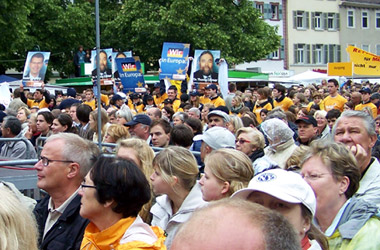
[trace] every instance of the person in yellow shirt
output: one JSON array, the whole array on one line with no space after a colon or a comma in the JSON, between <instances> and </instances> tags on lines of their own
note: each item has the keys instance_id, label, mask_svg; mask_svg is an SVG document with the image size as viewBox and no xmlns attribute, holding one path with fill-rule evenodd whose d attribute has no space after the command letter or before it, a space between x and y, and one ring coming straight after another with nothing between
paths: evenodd
<instances>
[{"instance_id":1,"label":"person in yellow shirt","mask_svg":"<svg viewBox=\"0 0 380 250\"><path fill-rule=\"evenodd\" d=\"M41 85L41 89L36 89L36 90L33 95L33 99L29 99L25 96L23 83L22 85L21 83L20 87L20 97L23 102L28 105L29 108L38 107L39 109L46 108L50 105L49 104L51 101L50 93L48 91L44 89L44 84Z\"/></svg>"},{"instance_id":2,"label":"person in yellow shirt","mask_svg":"<svg viewBox=\"0 0 380 250\"><path fill-rule=\"evenodd\" d=\"M276 107L280 107L284 112L288 111L289 107L293 105L294 105L293 101L289 98L285 96L286 89L283 85L279 84L275 84L275 85L272 91L272 94L274 98L273 106Z\"/></svg>"},{"instance_id":3,"label":"person in yellow shirt","mask_svg":"<svg viewBox=\"0 0 380 250\"><path fill-rule=\"evenodd\" d=\"M90 221L85 230L80 249L85 250L108 249L122 250L127 249L166 249L164 244L165 238L165 232L160 228L156 226L150 226L143 221L139 213L145 203L149 202L151 195L151 190L150 185L143 173L132 160L123 159L101 156L96 162L91 170L84 179L78 192L81 197L80 215Z\"/></svg>"},{"instance_id":4,"label":"person in yellow shirt","mask_svg":"<svg viewBox=\"0 0 380 250\"><path fill-rule=\"evenodd\" d=\"M217 94L217 89L218 89L216 85L214 84L210 84L206 86L205 90L207 95L210 100L210 103L214 105L216 107L221 106L225 106L225 102L224 99Z\"/></svg>"},{"instance_id":5,"label":"person in yellow shirt","mask_svg":"<svg viewBox=\"0 0 380 250\"><path fill-rule=\"evenodd\" d=\"M172 105L174 112L177 112L180 106L181 102L177 97L178 93L178 90L176 86L172 85L168 88L167 93L168 99L172 100Z\"/></svg>"},{"instance_id":6,"label":"person in yellow shirt","mask_svg":"<svg viewBox=\"0 0 380 250\"><path fill-rule=\"evenodd\" d=\"M343 112L344 105L347 101L348 100L338 94L339 84L337 80L335 79L330 79L327 84L328 88L329 94L323 101L323 110L327 111L327 112L332 109L337 109Z\"/></svg>"},{"instance_id":7,"label":"person in yellow shirt","mask_svg":"<svg viewBox=\"0 0 380 250\"><path fill-rule=\"evenodd\" d=\"M161 82L156 82L158 83L155 83L153 92L152 93L154 99L154 103L156 104L158 108L162 109L163 108L163 104L164 100L168 98L167 94L165 93L165 89L163 86L161 90ZM164 84L163 82L162 84Z\"/></svg>"},{"instance_id":8,"label":"person in yellow shirt","mask_svg":"<svg viewBox=\"0 0 380 250\"><path fill-rule=\"evenodd\" d=\"M307 108L307 112L309 112L310 111L312 106L318 105L319 106L319 110L323 110L324 106L323 104L322 95L320 93L316 92L312 95L313 101L308 104Z\"/></svg>"},{"instance_id":9,"label":"person in yellow shirt","mask_svg":"<svg viewBox=\"0 0 380 250\"><path fill-rule=\"evenodd\" d=\"M140 98L139 94L135 93L132 93L130 96L128 103L128 105L134 115L145 112L144 111L144 105Z\"/></svg>"},{"instance_id":10,"label":"person in yellow shirt","mask_svg":"<svg viewBox=\"0 0 380 250\"><path fill-rule=\"evenodd\" d=\"M366 87L363 87L359 92L362 96L362 103L356 106L355 105L355 110L362 110L366 107L368 107L371 109L373 118L376 118L377 114L377 109L376 105L373 104L370 99L371 97L371 92L370 88Z\"/></svg>"},{"instance_id":11,"label":"person in yellow shirt","mask_svg":"<svg viewBox=\"0 0 380 250\"><path fill-rule=\"evenodd\" d=\"M88 105L93 109L91 110L95 110L96 108L97 103L95 98L94 97L94 93L92 89L86 89L85 92L85 101L82 103ZM107 95L101 94L101 102L105 104L107 107L109 104L109 97Z\"/></svg>"},{"instance_id":12,"label":"person in yellow shirt","mask_svg":"<svg viewBox=\"0 0 380 250\"><path fill-rule=\"evenodd\" d=\"M269 102L268 97L269 97L268 92L263 88L261 88L257 90L258 97L258 101L256 101L256 103L253 109L253 113L255 113L257 120L259 124L263 121L262 120L260 113L262 109L267 109L265 110L271 111L273 108L272 104Z\"/></svg>"}]
</instances>

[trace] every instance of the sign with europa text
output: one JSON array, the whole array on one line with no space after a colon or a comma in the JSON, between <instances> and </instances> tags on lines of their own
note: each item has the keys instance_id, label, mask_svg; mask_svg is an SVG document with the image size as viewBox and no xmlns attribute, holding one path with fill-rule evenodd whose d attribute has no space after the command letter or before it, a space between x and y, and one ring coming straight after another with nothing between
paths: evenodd
<instances>
[{"instance_id":1,"label":"sign with europa text","mask_svg":"<svg viewBox=\"0 0 380 250\"><path fill-rule=\"evenodd\" d=\"M348 46L346 50L349 53L351 62L353 62L354 66L354 73L358 75L374 75L379 76L380 74L380 56L370 53L366 51L353 46Z\"/></svg>"},{"instance_id":2,"label":"sign with europa text","mask_svg":"<svg viewBox=\"0 0 380 250\"><path fill-rule=\"evenodd\" d=\"M335 63L328 63L328 75L331 76L352 76L353 74L353 63L351 62L339 62Z\"/></svg>"},{"instance_id":3,"label":"sign with europa text","mask_svg":"<svg viewBox=\"0 0 380 250\"><path fill-rule=\"evenodd\" d=\"M117 65L117 68L121 83L123 87L123 92L125 93L138 92L145 92L146 90L144 86L145 86L144 79L142 72L140 61L138 58L137 60L133 57L129 57L125 58L116 58L115 61Z\"/></svg>"},{"instance_id":4,"label":"sign with europa text","mask_svg":"<svg viewBox=\"0 0 380 250\"><path fill-rule=\"evenodd\" d=\"M159 77L160 79L181 80L186 80L186 73L187 69L190 44L178 43L170 43L164 42L163 46L160 64L161 71Z\"/></svg>"}]
</instances>

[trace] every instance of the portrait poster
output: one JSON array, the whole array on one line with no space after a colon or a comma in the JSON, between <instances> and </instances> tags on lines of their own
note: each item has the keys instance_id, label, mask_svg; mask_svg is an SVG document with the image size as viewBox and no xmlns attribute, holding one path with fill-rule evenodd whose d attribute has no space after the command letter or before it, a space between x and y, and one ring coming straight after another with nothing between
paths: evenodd
<instances>
[{"instance_id":1,"label":"portrait poster","mask_svg":"<svg viewBox=\"0 0 380 250\"><path fill-rule=\"evenodd\" d=\"M115 60L115 58L120 58L133 57L132 52L133 51L127 51L121 52L121 51L119 52L112 52L112 60L111 58L112 66L112 72L114 75L115 77L115 72L117 72L117 66Z\"/></svg>"},{"instance_id":2,"label":"portrait poster","mask_svg":"<svg viewBox=\"0 0 380 250\"><path fill-rule=\"evenodd\" d=\"M24 86L31 86L40 87L44 81L47 68L49 59L50 59L50 52L33 51L29 51L25 63L23 75L23 79L22 81Z\"/></svg>"},{"instance_id":3,"label":"portrait poster","mask_svg":"<svg viewBox=\"0 0 380 250\"><path fill-rule=\"evenodd\" d=\"M218 84L218 79L219 67L216 62L220 59L220 50L195 50L194 56L194 60L192 65L193 81L196 89L200 88L204 88L206 86L211 83Z\"/></svg>"},{"instance_id":4,"label":"portrait poster","mask_svg":"<svg viewBox=\"0 0 380 250\"><path fill-rule=\"evenodd\" d=\"M160 79L179 80L186 80L186 74L188 63L188 59L190 47L190 44L180 43L172 43L164 42L162 51L161 60L160 66L161 70L159 77Z\"/></svg>"},{"instance_id":5,"label":"portrait poster","mask_svg":"<svg viewBox=\"0 0 380 250\"><path fill-rule=\"evenodd\" d=\"M99 59L100 59L99 63L100 73L100 81L101 85L113 85L112 74L112 49L110 48L108 49L101 49L99 53L100 53ZM96 86L97 76L97 51L92 49L91 53L92 71L91 75L94 85L95 86Z\"/></svg>"},{"instance_id":6,"label":"portrait poster","mask_svg":"<svg viewBox=\"0 0 380 250\"><path fill-rule=\"evenodd\" d=\"M115 61L117 65L117 70L118 70L122 86L123 86L123 92L127 94L134 93L139 93L146 92L144 79L141 66L139 59L136 60L134 57L129 57L125 58L116 58Z\"/></svg>"}]
</instances>

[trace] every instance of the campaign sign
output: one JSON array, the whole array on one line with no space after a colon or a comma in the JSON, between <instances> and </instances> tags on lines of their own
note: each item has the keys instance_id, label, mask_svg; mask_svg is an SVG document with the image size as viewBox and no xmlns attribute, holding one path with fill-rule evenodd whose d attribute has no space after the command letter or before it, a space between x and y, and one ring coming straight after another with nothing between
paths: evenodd
<instances>
[{"instance_id":1,"label":"campaign sign","mask_svg":"<svg viewBox=\"0 0 380 250\"><path fill-rule=\"evenodd\" d=\"M112 49L101 49L99 53L100 54L99 58L100 78L101 85L111 85L113 84L112 77ZM96 85L97 75L97 59L96 50L92 50L91 52L92 72L91 74L94 85Z\"/></svg>"},{"instance_id":2,"label":"campaign sign","mask_svg":"<svg viewBox=\"0 0 380 250\"><path fill-rule=\"evenodd\" d=\"M137 93L146 91L145 86L144 78L142 72L140 61L132 57L129 57L125 58L116 58L115 61L117 65L117 69L119 73L120 80L123 87L123 92L126 93L137 92Z\"/></svg>"},{"instance_id":3,"label":"campaign sign","mask_svg":"<svg viewBox=\"0 0 380 250\"><path fill-rule=\"evenodd\" d=\"M112 52L112 60L111 58L112 66L112 71L114 75L116 71L117 73L117 66L115 62L115 58L121 58L132 57L132 51L127 51L123 52Z\"/></svg>"},{"instance_id":4,"label":"campaign sign","mask_svg":"<svg viewBox=\"0 0 380 250\"><path fill-rule=\"evenodd\" d=\"M49 59L50 57L50 52L30 51L29 51L26 59L24 68L23 79L22 81L24 86L34 86L39 87L44 81L45 76Z\"/></svg>"},{"instance_id":5,"label":"campaign sign","mask_svg":"<svg viewBox=\"0 0 380 250\"><path fill-rule=\"evenodd\" d=\"M220 50L195 50L193 66L194 67L193 80L194 83L197 87L202 88L211 83L218 84L218 76L219 68L216 61L220 59Z\"/></svg>"},{"instance_id":6,"label":"campaign sign","mask_svg":"<svg viewBox=\"0 0 380 250\"><path fill-rule=\"evenodd\" d=\"M178 43L170 43L164 42L163 46L161 58L161 72L158 78L163 79L168 78L171 80L185 80L186 76L186 68L188 63L188 59L190 44Z\"/></svg>"}]
</instances>

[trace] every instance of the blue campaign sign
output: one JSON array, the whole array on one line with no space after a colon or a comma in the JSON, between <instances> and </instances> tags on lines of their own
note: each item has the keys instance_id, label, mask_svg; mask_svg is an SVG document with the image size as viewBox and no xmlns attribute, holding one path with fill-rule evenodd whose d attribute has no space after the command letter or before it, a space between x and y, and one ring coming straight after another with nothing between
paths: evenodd
<instances>
[{"instance_id":1,"label":"blue campaign sign","mask_svg":"<svg viewBox=\"0 0 380 250\"><path fill-rule=\"evenodd\" d=\"M30 86L41 86L44 80L47 68L48 63L50 56L50 52L41 52L29 51L25 63L23 77L23 85Z\"/></svg>"},{"instance_id":2,"label":"blue campaign sign","mask_svg":"<svg viewBox=\"0 0 380 250\"><path fill-rule=\"evenodd\" d=\"M120 79L123 87L123 92L125 93L138 92L145 92L146 90L144 86L145 86L144 78L142 72L140 61L132 57L128 57L126 58L116 58L115 61L117 65L117 71L118 69Z\"/></svg>"},{"instance_id":3,"label":"blue campaign sign","mask_svg":"<svg viewBox=\"0 0 380 250\"><path fill-rule=\"evenodd\" d=\"M161 58L161 72L158 78L163 79L168 78L172 80L186 80L186 68L188 63L188 59L190 44L178 43L170 43L164 42L163 47Z\"/></svg>"}]
</instances>

